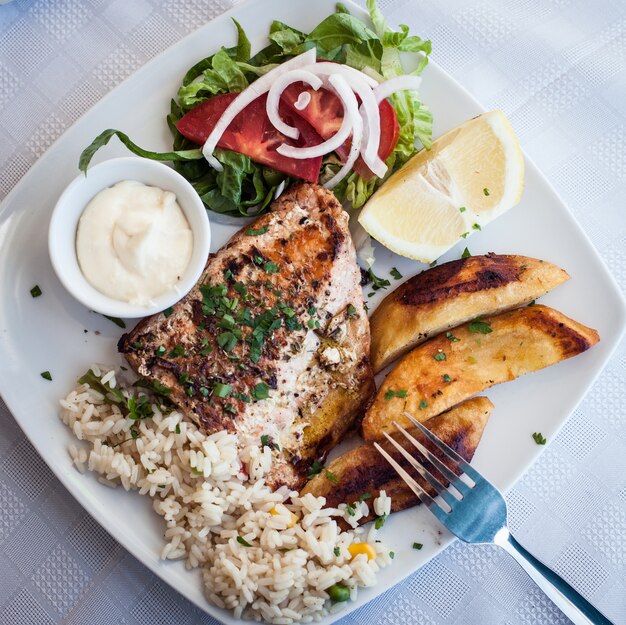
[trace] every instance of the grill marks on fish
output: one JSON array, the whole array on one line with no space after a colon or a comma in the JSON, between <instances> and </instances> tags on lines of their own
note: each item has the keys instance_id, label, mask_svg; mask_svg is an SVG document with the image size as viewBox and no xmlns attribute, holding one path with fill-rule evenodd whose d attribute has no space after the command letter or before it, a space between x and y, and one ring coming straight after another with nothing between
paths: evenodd
<instances>
[{"instance_id":1,"label":"grill marks on fish","mask_svg":"<svg viewBox=\"0 0 626 625\"><path fill-rule=\"evenodd\" d=\"M325 424L333 434L333 440L351 424L373 388L372 368L360 366L369 353L369 332L352 242L348 230L348 218L332 193L316 185L299 184L274 203L273 211L236 235L210 259L198 285L176 305L171 316L157 315L141 321L134 330L121 338L118 347L138 374L150 380L156 380L172 389L170 398L208 433L224 429L237 432L246 444L268 434L280 450L281 460L298 464L298 471L277 467L276 483L298 484L309 458L312 462L320 447L302 435L316 420L316 414L331 395L339 380L352 399L340 402L342 428ZM335 329L338 319L345 327L343 344L324 334L331 323ZM331 343L333 361L321 357L317 349L327 348ZM354 307L358 315L347 315L348 305Z\"/></svg>"}]
</instances>

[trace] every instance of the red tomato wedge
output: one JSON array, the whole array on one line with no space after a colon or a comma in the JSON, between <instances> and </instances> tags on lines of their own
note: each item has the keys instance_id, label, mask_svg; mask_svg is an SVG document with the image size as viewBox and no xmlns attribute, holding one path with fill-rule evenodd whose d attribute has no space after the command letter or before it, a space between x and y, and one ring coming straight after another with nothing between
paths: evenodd
<instances>
[{"instance_id":1,"label":"red tomato wedge","mask_svg":"<svg viewBox=\"0 0 626 625\"><path fill-rule=\"evenodd\" d=\"M291 176L314 182L318 181L322 161L322 157L306 159L295 159L283 156L276 151L277 147L284 143L301 147L318 145L322 140L316 131L299 115L281 102L280 114L286 123L297 128L300 133L299 139L295 141L283 135L271 124L266 112L267 94L256 99L240 112L222 135L217 146L249 156L253 161L266 165ZM176 125L178 131L190 141L202 145L226 109L239 94L232 93L214 96L195 107L181 118Z\"/></svg>"},{"instance_id":2,"label":"red tomato wedge","mask_svg":"<svg viewBox=\"0 0 626 625\"><path fill-rule=\"evenodd\" d=\"M302 83L293 83L283 92L282 97L283 102L311 125L324 140L328 139L338 131L343 119L343 107L341 102L335 94L323 88L316 91ZM391 154L398 140L400 130L395 111L389 101L385 99L379 104L381 135L378 154L383 161ZM360 157L355 163L354 170L366 179L370 179L374 175ZM306 91L311 95L311 99L307 107L302 110L295 109L294 105L302 91ZM336 151L342 162L347 159L350 148L350 139Z\"/></svg>"}]
</instances>

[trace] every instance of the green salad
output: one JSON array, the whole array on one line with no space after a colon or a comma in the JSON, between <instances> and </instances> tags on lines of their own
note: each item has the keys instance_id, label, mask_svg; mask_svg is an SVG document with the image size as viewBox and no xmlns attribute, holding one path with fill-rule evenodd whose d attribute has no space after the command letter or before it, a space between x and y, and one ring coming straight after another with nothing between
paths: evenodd
<instances>
[{"instance_id":1,"label":"green salad","mask_svg":"<svg viewBox=\"0 0 626 625\"><path fill-rule=\"evenodd\" d=\"M277 192L299 178L307 179L307 175L298 175L298 168L271 167L271 158L254 159L244 153L222 147L216 148L214 155L222 166L222 171L212 168L203 156L201 144L183 136L177 127L185 115L216 97L240 93L256 80L288 60L312 48L316 48L317 60L343 64L360 71L380 82L408 74L419 75L427 64L431 43L409 33L408 27L402 24L399 31L391 30L373 0L368 0L367 5L373 29L341 4L336 4L336 12L326 18L308 34L278 21L273 21L268 34L270 44L252 57L250 41L240 24L233 20L237 31L237 45L219 51L199 61L185 75L166 119L173 138L172 151L159 153L140 148L121 130L106 129L81 154L78 166L85 173L95 152L115 136L133 153L149 159L172 162L175 169L191 183L209 210L234 216L258 215L265 211ZM416 144L430 148L432 135L432 115L414 90L405 89L394 93L388 97L396 117L394 142L384 160L388 167L385 178L402 165L417 151ZM361 166L350 171L333 189L335 196L357 208L363 205L383 180ZM323 156L319 170L319 182L323 183L341 169L342 159L334 152ZM415 59L411 73L404 70L400 53L414 53ZM309 117L315 127L319 132L318 119ZM328 112L318 110L312 112L328 117Z\"/></svg>"}]
</instances>

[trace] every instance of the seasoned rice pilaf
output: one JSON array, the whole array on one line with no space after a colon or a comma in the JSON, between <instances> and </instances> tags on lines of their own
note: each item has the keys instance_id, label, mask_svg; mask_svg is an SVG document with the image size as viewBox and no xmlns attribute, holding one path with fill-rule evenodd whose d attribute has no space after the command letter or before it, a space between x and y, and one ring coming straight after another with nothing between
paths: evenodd
<instances>
[{"instance_id":1,"label":"seasoned rice pilaf","mask_svg":"<svg viewBox=\"0 0 626 625\"><path fill-rule=\"evenodd\" d=\"M232 610L235 616L281 624L313 621L347 604L343 601L336 603L338 595L355 600L358 587L375 585L377 571L390 563L393 555L376 537L377 529L356 528L358 520L369 512L367 501L355 502L348 511L342 503L339 509L324 508L325 500L282 488L272 492L263 480L272 463L271 448L260 445L238 449L236 438L225 431L207 436L178 412L162 406L157 395L134 388L119 370L91 366L92 386L108 391L105 395L86 383L78 384L61 403L61 418L81 443L69 446L73 463L82 472L89 470L100 474L99 480L110 487L120 484L127 490L134 489L153 498L153 508L165 520L163 559L185 559L187 568L202 567L205 594L215 605ZM391 500L383 493L371 502L378 515L389 514ZM344 519L355 529L342 531L337 519Z\"/></svg>"}]
</instances>

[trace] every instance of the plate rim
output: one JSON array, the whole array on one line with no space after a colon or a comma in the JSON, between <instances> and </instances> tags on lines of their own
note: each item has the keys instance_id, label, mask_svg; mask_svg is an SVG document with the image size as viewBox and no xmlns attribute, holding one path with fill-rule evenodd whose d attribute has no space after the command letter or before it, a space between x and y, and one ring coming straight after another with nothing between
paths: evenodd
<instances>
[{"instance_id":1,"label":"plate rim","mask_svg":"<svg viewBox=\"0 0 626 625\"><path fill-rule=\"evenodd\" d=\"M172 583L168 578L161 576L159 568L170 563L159 560L157 553L155 559L148 559L143 556L145 550L132 541L116 528L108 525L91 504L87 495L74 488L64 472L48 464L43 453L43 441L32 437L15 415L21 411L12 393L2 392L3 382L0 377L0 394L13 418L30 443L63 486L88 514L129 553L136 558L162 581L204 612L222 622L245 622L240 619L235 619L231 612L215 606L206 599L203 593L200 601ZM156 66L177 47L213 22L227 20L233 15L237 15L252 5L262 4L264 0L247 0L230 8L182 37L138 68L72 122L35 162L0 203L0 226L12 214L21 210L18 206L12 207L13 199L38 171L46 157L70 131L92 113L93 109L115 97L118 91L149 67ZM600 254L570 209L535 162L522 149L527 173L531 170L552 194L554 198L569 215L573 226L586 242L588 249L603 271L603 277L609 284L618 303L617 337L608 351L601 365L588 381L576 405L582 401L612 358L618 346L626 333L626 297ZM430 558L420 562L405 574L398 574L391 584L375 586L369 589L362 589L357 600L348 604L343 610L325 616L321 620L322 625L329 625L364 606L404 580L424 566L457 539L445 535ZM451 82L481 111L487 110L468 89L447 72L435 61L429 59L429 65L445 79ZM367 12L351 0L344 0L352 13L369 20ZM523 466L511 488L537 461L539 455ZM553 437L558 434L571 418L572 410L558 424ZM363 598L364 590L374 591L372 596ZM295 0L305 4L307 0ZM189 571L192 580L194 571Z\"/></svg>"}]
</instances>

